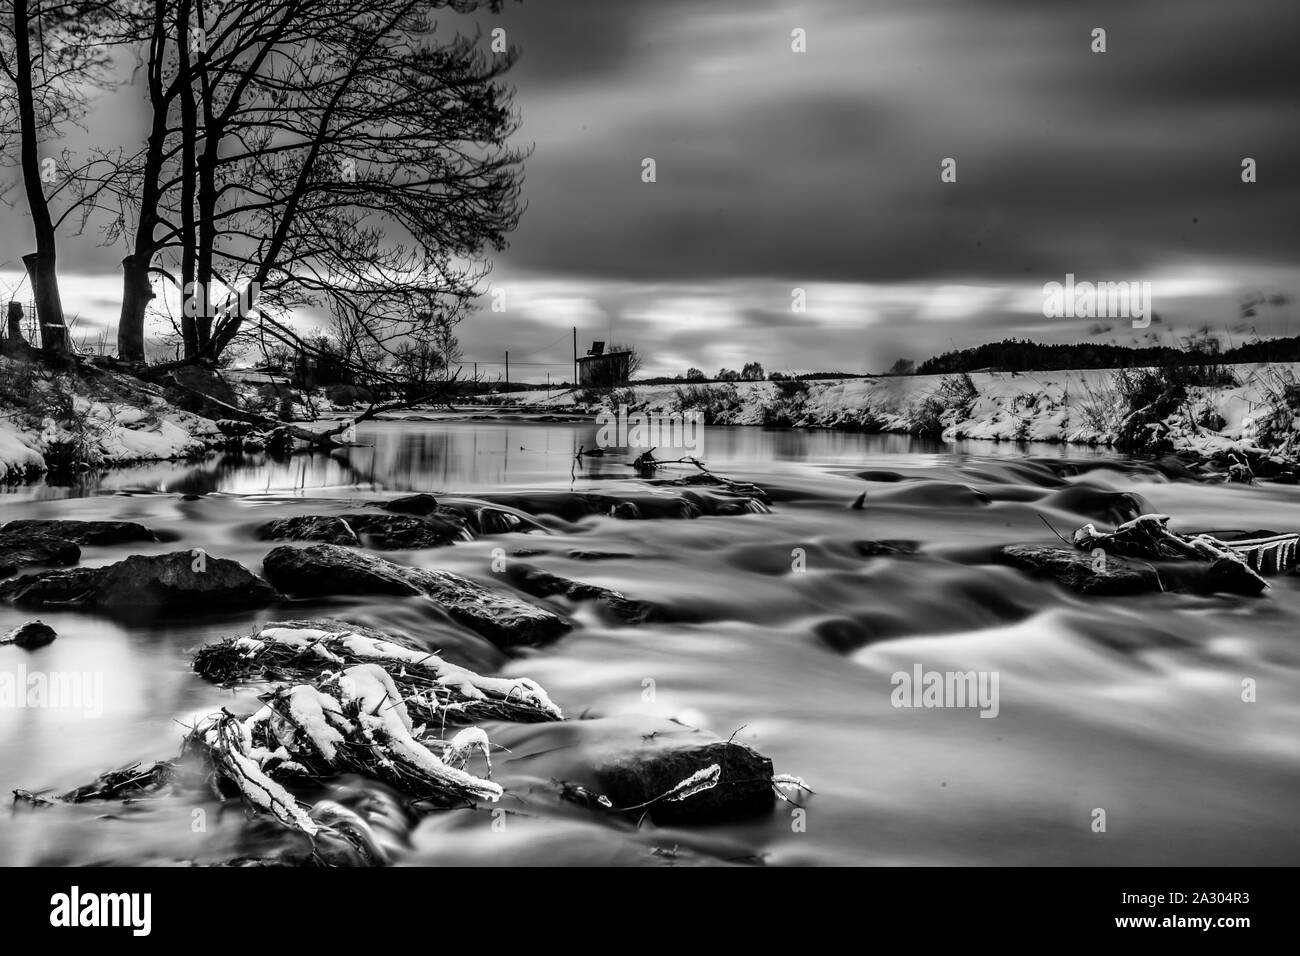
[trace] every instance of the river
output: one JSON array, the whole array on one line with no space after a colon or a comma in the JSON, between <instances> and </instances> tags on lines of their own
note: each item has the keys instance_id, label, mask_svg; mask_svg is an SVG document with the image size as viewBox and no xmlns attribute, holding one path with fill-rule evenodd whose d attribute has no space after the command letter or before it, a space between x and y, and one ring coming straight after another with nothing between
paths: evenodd
<instances>
[{"instance_id":1,"label":"river","mask_svg":"<svg viewBox=\"0 0 1300 956\"><path fill-rule=\"evenodd\" d=\"M103 677L99 709L0 708L0 790L62 791L122 764L174 755L187 723L223 707L251 711L258 688L229 691L204 682L189 670L192 649L265 620L333 616L412 636L471 668L536 678L572 720L557 724L489 724L495 780L507 789L505 820L465 809L411 817L395 795L360 779L337 780L332 795L368 811L399 864L1294 864L1300 861L1295 793L1300 792L1300 578L1283 576L1263 598L1174 594L1089 599L972 556L990 545L1053 540L1040 515L1064 532L1094 518L1070 510L1070 486L1138 495L1150 510L1174 516L1180 529L1300 529L1300 488L1172 482L1153 469L1095 449L968 442L951 445L896 436L710 427L700 453L713 471L766 488L772 513L679 520L586 519L570 534L493 536L440 549L385 554L397 562L450 569L492 585L493 549L542 551L527 560L560 574L689 611L694 622L612 628L579 606L574 630L554 644L507 659L484 641L433 617L422 599L337 597L259 611L130 622L71 610L41 611L60 639L33 652L0 646L0 671L87 672ZM624 457L573 459L576 449L596 445L593 423L465 420L381 422L359 428L359 448L274 462L257 455L146 465L90 475L73 487L20 486L0 496L0 516L134 519L174 538L165 544L83 548L83 565L107 564L128 555L196 548L258 568L270 545L253 538L257 523L289 514L335 513L414 490L446 495L561 489L608 490L636 484ZM558 799L553 786L594 754L632 745L648 732L686 733L694 727L750 745L811 785L816 794L759 820L697 828L623 825ZM0 814L0 864L157 864L256 856L289 839L272 825L204 796L120 805L17 806ZM976 709L893 707L891 676L922 668L998 674L998 715L984 720ZM866 554L859 541L916 541L918 554ZM3 629L39 615L4 608ZM626 555L595 561L570 556L576 550Z\"/></svg>"}]
</instances>

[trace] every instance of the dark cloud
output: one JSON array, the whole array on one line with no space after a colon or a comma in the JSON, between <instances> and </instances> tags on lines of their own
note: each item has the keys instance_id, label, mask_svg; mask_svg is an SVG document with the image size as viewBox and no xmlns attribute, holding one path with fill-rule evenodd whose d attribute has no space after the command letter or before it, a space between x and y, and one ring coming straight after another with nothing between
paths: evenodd
<instances>
[{"instance_id":1,"label":"dark cloud","mask_svg":"<svg viewBox=\"0 0 1300 956\"><path fill-rule=\"evenodd\" d=\"M524 269L639 279L757 276L866 281L1092 270L1129 273L1189 255L1289 263L1300 249L1300 184L1286 172L1300 160L1291 36L1300 19L1295 3L1266 1L1241 11L1213 0L1071 5L977 0L938 7L903 2L865 7L822 0L781 21L773 4L746 5L767 27L749 29L736 4L581 4L519 23L518 42L548 49L559 40L571 72L562 76L519 66L520 106L541 123L552 117L568 135L542 137L528 170L531 208L505 261ZM673 47L636 46L636 36L677 21ZM787 24L807 23L810 49L803 59L789 52ZM1261 181L1248 187L1238 177L1243 156L1258 160ZM692 17L711 23L736 11L734 32L704 25L692 41ZM570 81L579 74L590 87L589 113L572 95ZM939 182L939 161L958 158L958 184ZM1089 51L1092 26L1107 28L1108 53ZM658 161L658 183L639 182L642 157ZM744 83L712 84L716 64L724 65ZM701 70L698 83L680 77Z\"/></svg>"},{"instance_id":2,"label":"dark cloud","mask_svg":"<svg viewBox=\"0 0 1300 956\"><path fill-rule=\"evenodd\" d=\"M746 354L776 368L884 368L900 355L915 357L1009 335L1058 340L1087 338L1092 322L1047 321L1033 305L1033 290L1072 271L1082 279L1117 281L1192 275L1206 282L1161 301L1162 335L1201 324L1238 323L1238 300L1245 291L1300 293L1300 94L1294 50L1300 7L1294 0L1158 0L878 2L851 0L530 0L466 21L447 12L444 25L503 26L523 56L513 72L524 142L536 144L526 169L527 211L492 280L522 290L508 315L484 313L461 328L468 355L488 361L537 353L561 375L570 344L553 342L573 324L588 338L628 338L640 343L654 372L739 364ZM93 233L61 250L65 269L102 275L108 291L93 304L111 314L121 250L97 248ZM139 126L138 91L127 90L88 118L92 135L107 139ZM1295 305L1250 318L1259 332L1295 334ZM0 271L28 249L8 213L0 239ZM1242 184L1239 164L1247 155L1258 161L1258 183ZM788 308L793 286L809 287L808 312ZM940 161L957 159L958 183L940 182ZM1092 28L1106 28L1108 52L1090 52ZM790 32L806 29L808 53L791 52ZM658 182L640 182L644 157L656 159ZM1131 335L1119 322L1109 336Z\"/></svg>"}]
</instances>

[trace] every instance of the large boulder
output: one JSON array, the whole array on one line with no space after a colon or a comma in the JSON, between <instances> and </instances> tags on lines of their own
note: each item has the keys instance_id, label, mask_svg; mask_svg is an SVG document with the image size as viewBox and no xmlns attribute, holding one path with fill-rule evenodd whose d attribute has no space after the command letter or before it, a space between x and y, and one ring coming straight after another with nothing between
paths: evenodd
<instances>
[{"instance_id":1,"label":"large boulder","mask_svg":"<svg viewBox=\"0 0 1300 956\"><path fill-rule=\"evenodd\" d=\"M1119 596L1163 591L1161 580L1155 568L1141 561L1108 554L1101 561L1084 551L1046 546L1012 545L1001 549L1001 559L1007 564L1037 576L1050 578L1081 594L1097 596Z\"/></svg>"},{"instance_id":2,"label":"large boulder","mask_svg":"<svg viewBox=\"0 0 1300 956\"><path fill-rule=\"evenodd\" d=\"M234 560L213 557L200 552L180 551L162 555L146 556L135 555L103 568L75 568L28 575L0 584L0 599L21 606L67 606L112 609L128 612L134 609L215 609L261 607L279 597L267 582Z\"/></svg>"},{"instance_id":3,"label":"large boulder","mask_svg":"<svg viewBox=\"0 0 1300 956\"><path fill-rule=\"evenodd\" d=\"M29 534L20 532L0 531L0 576L7 576L14 573L17 569L31 565L74 565L79 561L81 552L76 542L68 538L42 533Z\"/></svg>"},{"instance_id":4,"label":"large boulder","mask_svg":"<svg viewBox=\"0 0 1300 956\"><path fill-rule=\"evenodd\" d=\"M111 520L95 521L45 519L20 519L7 522L0 531L6 535L20 535L24 537L44 535L66 539L82 545L107 545L136 542L155 542L161 539L152 530L136 522Z\"/></svg>"},{"instance_id":5,"label":"large boulder","mask_svg":"<svg viewBox=\"0 0 1300 956\"><path fill-rule=\"evenodd\" d=\"M719 741L702 745L642 749L619 757L597 768L596 774L602 789L616 809L626 809L638 815L646 813L658 824L695 823L726 821L772 812L776 798L773 784L774 766L770 759L741 744ZM664 798L684 781L698 774L707 781L714 766L719 767L715 784L690 792L696 787L687 787L678 792L678 798Z\"/></svg>"},{"instance_id":6,"label":"large boulder","mask_svg":"<svg viewBox=\"0 0 1300 956\"><path fill-rule=\"evenodd\" d=\"M453 619L483 636L500 648L539 644L558 637L570 628L569 622L550 611L525 602L510 594L493 591L467 578L442 570L426 570L399 565L374 555L332 545L313 545L301 548L286 546L275 548L264 557L263 567L268 580L284 591L297 596L321 596L339 594L387 594L407 596L427 595Z\"/></svg>"}]
</instances>

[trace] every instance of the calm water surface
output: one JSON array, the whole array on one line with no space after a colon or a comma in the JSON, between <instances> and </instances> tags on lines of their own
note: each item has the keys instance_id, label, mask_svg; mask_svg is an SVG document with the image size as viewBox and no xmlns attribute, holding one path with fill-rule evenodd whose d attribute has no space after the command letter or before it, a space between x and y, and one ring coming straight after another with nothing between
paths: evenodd
<instances>
[{"instance_id":1,"label":"calm water surface","mask_svg":"<svg viewBox=\"0 0 1300 956\"><path fill-rule=\"evenodd\" d=\"M1087 600L971 556L997 544L1053 540L1038 515L1064 531L1084 523L1070 486L1138 494L1150 509L1175 516L1178 528L1300 528L1300 489L1176 483L1086 448L918 442L904 437L710 427L700 454L714 470L767 488L773 513L679 521L621 521L593 516L565 534L495 536L436 550L387 554L399 562L451 569L493 585L493 548L543 550L528 560L561 574L690 611L697 623L614 628L573 607L576 629L553 645L507 660L482 640L450 626L422 601L344 597L252 612L127 623L71 610L40 613L61 638L34 653L0 647L0 670L102 674L102 711L0 708L0 792L69 788L117 765L173 755L188 721L222 707L251 710L258 688L232 692L200 681L188 668L193 647L269 620L328 615L401 632L476 668L535 677L574 720L554 725L487 725L493 741L509 749L492 761L511 813L502 832L485 812L458 810L412 819L394 796L360 780L339 780L334 796L370 810L399 862L512 864L764 862L770 864L1199 864L1300 863L1295 793L1300 792L1300 587L1284 577L1261 599L1172 595ZM131 553L198 547L258 569L268 546L252 536L257 523L284 514L337 513L412 490L437 494L564 489L611 491L636 486L625 455L574 462L574 450L595 445L594 424L462 420L451 422L380 422L359 430L364 447L273 462L259 455L137 467L92 476L74 488L26 486L0 496L0 520L31 516L135 519L178 539L161 545L84 549L83 564L107 564ZM687 725L752 745L815 788L801 832L784 804L768 819L701 829L618 826L556 799L553 783L654 731L688 735ZM213 862L267 852L294 839L208 799L16 809L0 812L0 864ZM1000 675L1000 715L982 720L974 710L910 710L891 707L891 674L920 664L927 670L987 670ZM917 557L862 557L857 541L918 541ZM1065 458L1079 473L1058 479L1036 462ZM570 558L573 549L630 555L598 562ZM6 629L32 615L0 608ZM1106 810L1107 832L1092 830L1096 808ZM1256 702L1242 701L1243 680L1254 681ZM866 490L866 508L847 507Z\"/></svg>"}]
</instances>

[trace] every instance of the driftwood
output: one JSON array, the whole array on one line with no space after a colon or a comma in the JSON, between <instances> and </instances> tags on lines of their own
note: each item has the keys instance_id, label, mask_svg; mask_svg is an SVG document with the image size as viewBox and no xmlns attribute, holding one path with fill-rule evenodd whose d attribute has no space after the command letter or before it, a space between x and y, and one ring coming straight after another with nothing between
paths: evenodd
<instances>
[{"instance_id":1,"label":"driftwood","mask_svg":"<svg viewBox=\"0 0 1300 956\"><path fill-rule=\"evenodd\" d=\"M1076 547L1091 552L1097 549L1121 556L1151 560L1192 560L1206 562L1230 561L1242 566L1245 575L1258 579L1261 589L1268 586L1259 575L1263 573L1278 573L1295 568L1299 535L1294 533L1261 536L1226 541L1208 534L1181 535L1168 529L1169 515L1147 514L1120 525L1111 533L1099 532L1090 522L1074 532L1073 543Z\"/></svg>"},{"instance_id":2,"label":"driftwood","mask_svg":"<svg viewBox=\"0 0 1300 956\"><path fill-rule=\"evenodd\" d=\"M427 808L441 808L499 801L504 790L491 780L490 742L484 730L469 725L444 741L442 727L477 719L528 721L561 720L562 715L540 686L527 678L487 678L368 628L332 621L269 623L251 635L202 648L193 664L204 677L223 682L277 679L285 681L260 697L262 708L242 718L225 710L200 720L186 735L177 759L121 767L57 798L64 801L133 800L208 789L223 799L237 796L251 812L268 816L310 840L314 859L324 863L342 847L343 858L367 865L385 862L361 818L328 799L307 806L295 794L295 787L344 773L358 774L393 786ZM24 791L14 797L37 806L50 805L50 800ZM483 757L487 777L469 771L469 762L477 753Z\"/></svg>"},{"instance_id":3,"label":"driftwood","mask_svg":"<svg viewBox=\"0 0 1300 956\"><path fill-rule=\"evenodd\" d=\"M703 462L691 455L676 459L661 460L654 457L656 448L652 447L637 457L630 465L643 477L652 476L656 470L666 465L675 464L689 464L699 469L700 474L691 478L675 479L668 483L686 485L694 483L705 483L721 486L733 493L767 502L768 495L759 487L751 483L735 481L716 474L708 469Z\"/></svg>"},{"instance_id":4,"label":"driftwood","mask_svg":"<svg viewBox=\"0 0 1300 956\"><path fill-rule=\"evenodd\" d=\"M250 636L230 639L202 647L195 656L193 667L202 677L224 685L261 680L309 682L325 668L341 668L363 664L376 664L386 670L410 712L427 725L462 724L485 719L536 722L559 720L563 716L539 685L527 678L488 678L448 662L434 654L394 643L387 635L371 629L332 621L296 621L265 625Z\"/></svg>"}]
</instances>

